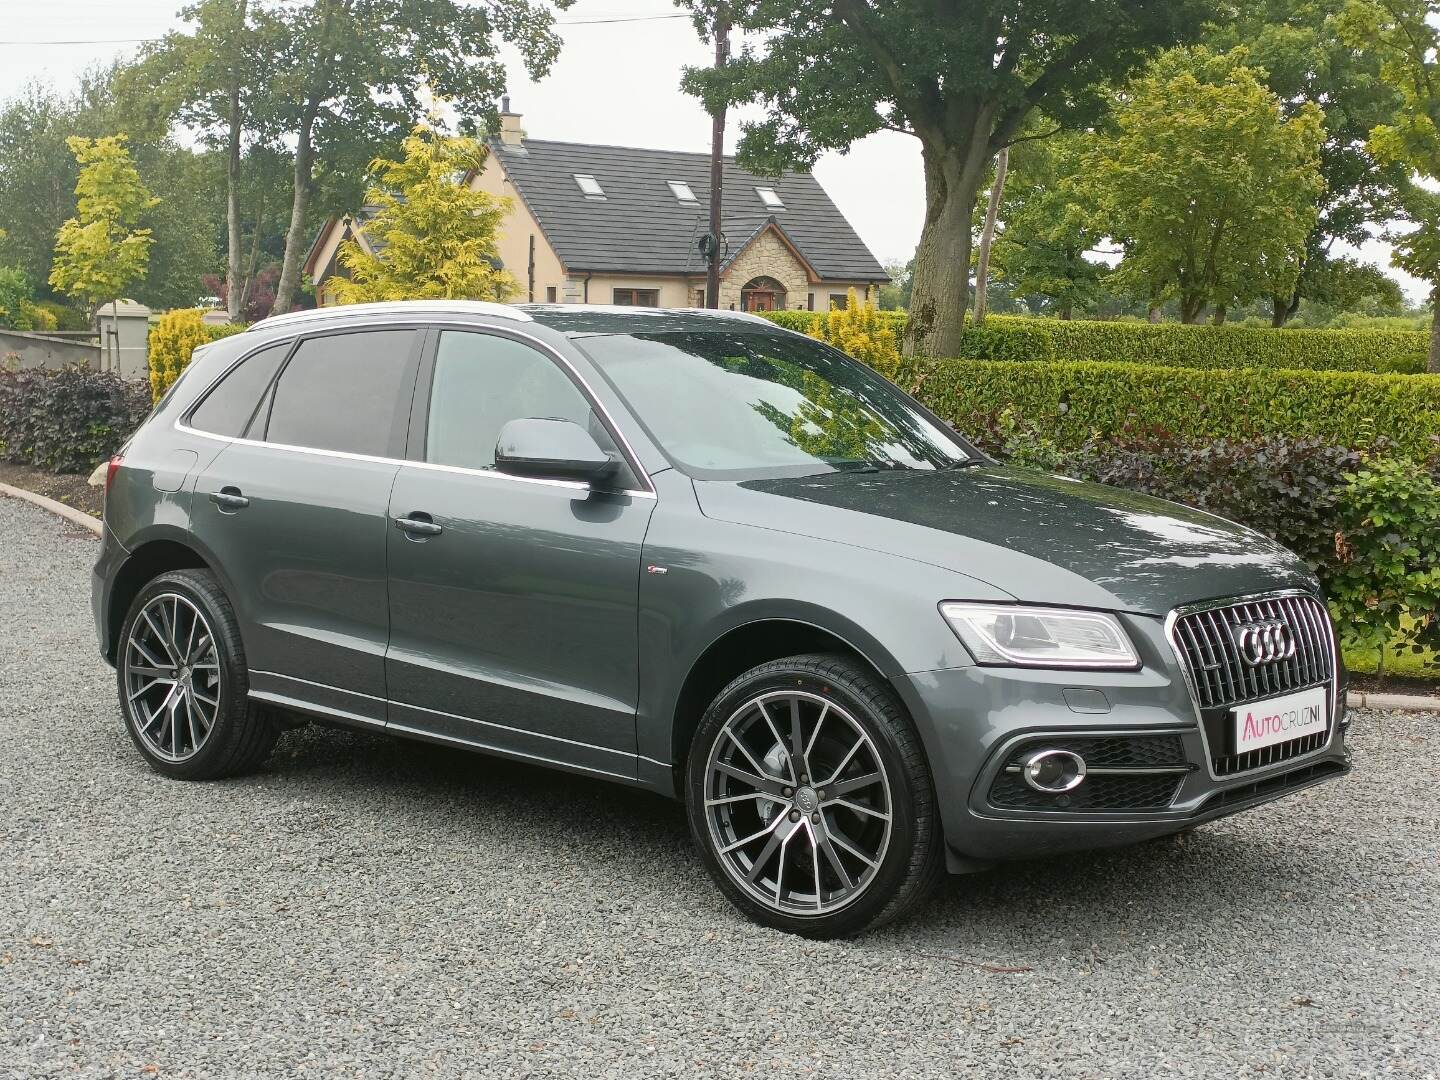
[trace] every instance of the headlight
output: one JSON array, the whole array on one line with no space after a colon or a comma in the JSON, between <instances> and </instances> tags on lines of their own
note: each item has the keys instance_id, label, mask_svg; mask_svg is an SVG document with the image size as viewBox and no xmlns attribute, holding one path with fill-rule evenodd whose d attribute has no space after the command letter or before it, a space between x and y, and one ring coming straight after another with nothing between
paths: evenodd
<instances>
[{"instance_id":1,"label":"headlight","mask_svg":"<svg viewBox=\"0 0 1440 1080\"><path fill-rule=\"evenodd\" d=\"M1066 668L1135 669L1140 659L1118 620L1105 613L1067 609L946 602L939 609L979 664Z\"/></svg>"}]
</instances>

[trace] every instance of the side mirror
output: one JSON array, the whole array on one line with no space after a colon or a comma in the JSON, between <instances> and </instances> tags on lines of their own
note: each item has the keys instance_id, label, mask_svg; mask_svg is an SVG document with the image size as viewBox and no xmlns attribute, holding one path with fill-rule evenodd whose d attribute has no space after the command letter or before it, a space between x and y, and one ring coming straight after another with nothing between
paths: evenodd
<instances>
[{"instance_id":1,"label":"side mirror","mask_svg":"<svg viewBox=\"0 0 1440 1080\"><path fill-rule=\"evenodd\" d=\"M495 452L495 464L498 471L517 476L590 482L598 482L614 474L619 464L603 451L591 435L574 422L557 419L526 418L508 421L501 429Z\"/></svg>"}]
</instances>

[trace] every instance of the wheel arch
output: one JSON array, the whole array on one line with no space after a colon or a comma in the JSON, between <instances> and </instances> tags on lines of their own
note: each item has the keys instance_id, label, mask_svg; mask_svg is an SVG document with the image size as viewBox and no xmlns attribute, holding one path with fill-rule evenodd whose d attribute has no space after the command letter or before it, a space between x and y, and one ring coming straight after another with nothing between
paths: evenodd
<instances>
[{"instance_id":1,"label":"wheel arch","mask_svg":"<svg viewBox=\"0 0 1440 1080\"><path fill-rule=\"evenodd\" d=\"M144 542L132 550L116 572L109 591L106 614L106 659L114 664L124 620L135 597L149 581L166 572L182 569L204 569L213 571L213 567L197 548L167 534Z\"/></svg>"},{"instance_id":2,"label":"wheel arch","mask_svg":"<svg viewBox=\"0 0 1440 1080\"><path fill-rule=\"evenodd\" d=\"M840 654L857 662L885 686L891 683L885 669L894 664L887 655L878 660L845 635L823 625L795 617L777 616L754 619L729 629L714 639L691 664L675 701L672 718L670 756L676 796L683 797L686 763L693 737L707 706L729 682L744 672L760 664L785 657L813 653Z\"/></svg>"}]
</instances>

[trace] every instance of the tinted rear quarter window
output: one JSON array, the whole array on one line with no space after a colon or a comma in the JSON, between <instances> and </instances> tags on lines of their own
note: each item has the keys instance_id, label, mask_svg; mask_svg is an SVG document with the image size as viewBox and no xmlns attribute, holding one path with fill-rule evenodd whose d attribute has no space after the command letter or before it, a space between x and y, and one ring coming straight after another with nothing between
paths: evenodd
<instances>
[{"instance_id":1,"label":"tinted rear quarter window","mask_svg":"<svg viewBox=\"0 0 1440 1080\"><path fill-rule=\"evenodd\" d=\"M247 358L229 372L191 414L189 425L199 430L229 437L239 437L245 430L263 394L292 343L287 341L261 350Z\"/></svg>"},{"instance_id":2,"label":"tinted rear quarter window","mask_svg":"<svg viewBox=\"0 0 1440 1080\"><path fill-rule=\"evenodd\" d=\"M415 330L365 331L304 339L276 383L265 440L274 443L377 456L393 456L397 417L408 416L413 369L410 363L416 337Z\"/></svg>"}]
</instances>

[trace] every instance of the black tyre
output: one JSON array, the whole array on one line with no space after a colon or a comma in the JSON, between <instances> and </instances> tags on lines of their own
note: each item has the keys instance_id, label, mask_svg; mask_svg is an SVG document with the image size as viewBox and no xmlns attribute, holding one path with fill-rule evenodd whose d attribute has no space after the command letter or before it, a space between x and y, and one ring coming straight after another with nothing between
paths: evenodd
<instances>
[{"instance_id":1,"label":"black tyre","mask_svg":"<svg viewBox=\"0 0 1440 1080\"><path fill-rule=\"evenodd\" d=\"M751 669L724 688L701 719L689 755L685 790L691 829L710 874L731 901L757 923L815 938L850 937L908 913L924 900L944 869L932 779L917 733L898 698L868 671L843 656L816 654L784 658Z\"/></svg>"},{"instance_id":2,"label":"black tyre","mask_svg":"<svg viewBox=\"0 0 1440 1080\"><path fill-rule=\"evenodd\" d=\"M117 678L120 707L132 740L153 769L167 776L189 780L213 779L246 771L261 763L272 750L281 729L270 712L247 701L248 679L243 646L232 607L211 572L188 569L162 574L147 584L134 599L124 623L117 650Z\"/></svg>"}]
</instances>

